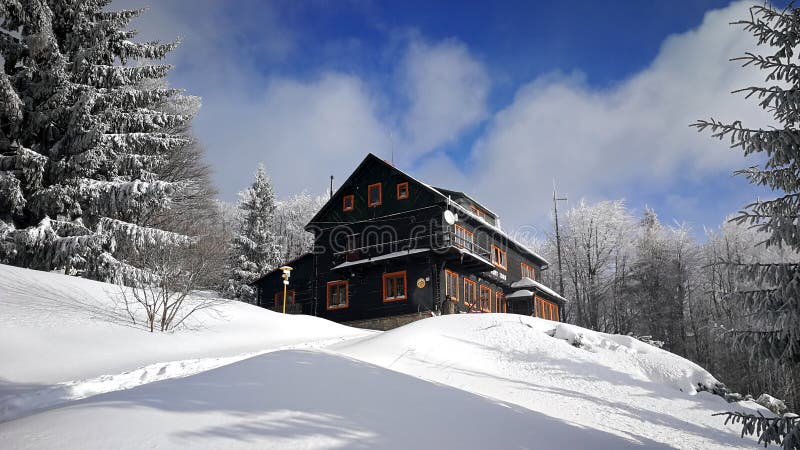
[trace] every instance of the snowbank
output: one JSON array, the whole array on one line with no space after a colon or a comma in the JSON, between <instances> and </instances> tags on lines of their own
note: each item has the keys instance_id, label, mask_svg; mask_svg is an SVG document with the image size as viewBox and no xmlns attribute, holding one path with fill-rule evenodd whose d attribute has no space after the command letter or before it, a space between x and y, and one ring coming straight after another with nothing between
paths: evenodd
<instances>
[{"instance_id":1,"label":"snowbank","mask_svg":"<svg viewBox=\"0 0 800 450\"><path fill-rule=\"evenodd\" d=\"M404 327L360 340L334 345L327 349L394 370L475 393L544 414L565 422L604 432L647 447L670 446L680 448L752 448L755 442L740 439L737 426L725 427L719 417L711 417L713 413L730 410L766 410L752 402L729 404L719 397L697 390L719 383L712 375L692 362L629 337L595 332L575 326L535 318L504 314L472 314L436 317L413 323ZM588 441L583 448L600 448Z\"/></svg>"}]
</instances>

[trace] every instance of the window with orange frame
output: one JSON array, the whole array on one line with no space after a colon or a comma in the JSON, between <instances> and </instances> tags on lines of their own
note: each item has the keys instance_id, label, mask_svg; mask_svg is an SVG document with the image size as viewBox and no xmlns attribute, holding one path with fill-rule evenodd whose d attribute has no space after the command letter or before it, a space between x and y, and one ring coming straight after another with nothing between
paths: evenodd
<instances>
[{"instance_id":1,"label":"window with orange frame","mask_svg":"<svg viewBox=\"0 0 800 450\"><path fill-rule=\"evenodd\" d=\"M479 289L479 293L480 309L484 312L492 312L491 297L491 291L490 287L481 285Z\"/></svg>"},{"instance_id":2,"label":"window with orange frame","mask_svg":"<svg viewBox=\"0 0 800 450\"><path fill-rule=\"evenodd\" d=\"M467 307L474 308L478 308L476 294L477 283L474 281L464 277L464 293L463 291L464 302Z\"/></svg>"},{"instance_id":3,"label":"window with orange frame","mask_svg":"<svg viewBox=\"0 0 800 450\"><path fill-rule=\"evenodd\" d=\"M409 198L409 183L407 182L397 183L397 200L401 200Z\"/></svg>"},{"instance_id":4,"label":"window with orange frame","mask_svg":"<svg viewBox=\"0 0 800 450\"><path fill-rule=\"evenodd\" d=\"M373 207L378 206L382 204L382 187L381 183L375 183L368 186L368 206Z\"/></svg>"},{"instance_id":5,"label":"window with orange frame","mask_svg":"<svg viewBox=\"0 0 800 450\"><path fill-rule=\"evenodd\" d=\"M507 255L506 251L497 246L493 244L491 246L491 251L492 263L496 266L504 270L507 270Z\"/></svg>"},{"instance_id":6,"label":"window with orange frame","mask_svg":"<svg viewBox=\"0 0 800 450\"><path fill-rule=\"evenodd\" d=\"M554 303L543 299L539 296L535 297L534 310L536 316L542 318L549 320L555 321L559 321L559 315L558 306Z\"/></svg>"},{"instance_id":7,"label":"window with orange frame","mask_svg":"<svg viewBox=\"0 0 800 450\"><path fill-rule=\"evenodd\" d=\"M407 298L407 286L406 271L396 271L398 272L386 273L382 276L383 290L383 302L385 303L406 300Z\"/></svg>"},{"instance_id":8,"label":"window with orange frame","mask_svg":"<svg viewBox=\"0 0 800 450\"><path fill-rule=\"evenodd\" d=\"M535 268L532 266L524 262L520 262L521 270L521 278L530 278L531 280L535 280Z\"/></svg>"},{"instance_id":9,"label":"window with orange frame","mask_svg":"<svg viewBox=\"0 0 800 450\"><path fill-rule=\"evenodd\" d=\"M354 195L345 195L343 198L342 211L346 212L354 210Z\"/></svg>"},{"instance_id":10,"label":"window with orange frame","mask_svg":"<svg viewBox=\"0 0 800 450\"><path fill-rule=\"evenodd\" d=\"M349 304L348 293L348 280L340 280L338 281L332 281L327 283L326 292L326 310L332 310L348 308Z\"/></svg>"},{"instance_id":11,"label":"window with orange frame","mask_svg":"<svg viewBox=\"0 0 800 450\"><path fill-rule=\"evenodd\" d=\"M507 306L506 301L505 294L504 294L500 292L496 292L495 294L495 298L496 308L498 313L506 313L507 311Z\"/></svg>"},{"instance_id":12,"label":"window with orange frame","mask_svg":"<svg viewBox=\"0 0 800 450\"><path fill-rule=\"evenodd\" d=\"M445 287L445 294L450 297L450 299L454 301L458 301L459 297L458 286L458 274L454 272L449 270L445 270L445 276L446 280Z\"/></svg>"}]
</instances>

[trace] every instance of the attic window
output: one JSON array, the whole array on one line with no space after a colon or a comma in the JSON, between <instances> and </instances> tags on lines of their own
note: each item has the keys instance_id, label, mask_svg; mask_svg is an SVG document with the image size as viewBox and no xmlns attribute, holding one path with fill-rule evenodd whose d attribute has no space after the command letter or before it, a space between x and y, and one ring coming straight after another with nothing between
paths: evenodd
<instances>
[{"instance_id":1,"label":"attic window","mask_svg":"<svg viewBox=\"0 0 800 450\"><path fill-rule=\"evenodd\" d=\"M479 217L483 219L486 219L486 213L482 210L474 205L470 205L470 209L472 213Z\"/></svg>"},{"instance_id":2,"label":"attic window","mask_svg":"<svg viewBox=\"0 0 800 450\"><path fill-rule=\"evenodd\" d=\"M354 208L354 195L347 195L343 197L343 211L347 212L348 211L352 211Z\"/></svg>"},{"instance_id":3,"label":"attic window","mask_svg":"<svg viewBox=\"0 0 800 450\"><path fill-rule=\"evenodd\" d=\"M382 196L381 183L376 183L368 186L368 206L373 207L378 206L382 204Z\"/></svg>"},{"instance_id":4,"label":"attic window","mask_svg":"<svg viewBox=\"0 0 800 450\"><path fill-rule=\"evenodd\" d=\"M495 245L491 245L491 249L492 263L496 266L502 269L507 270L507 256L506 252Z\"/></svg>"},{"instance_id":5,"label":"attic window","mask_svg":"<svg viewBox=\"0 0 800 450\"><path fill-rule=\"evenodd\" d=\"M409 198L409 183L407 182L397 183L397 199L400 200Z\"/></svg>"}]
</instances>

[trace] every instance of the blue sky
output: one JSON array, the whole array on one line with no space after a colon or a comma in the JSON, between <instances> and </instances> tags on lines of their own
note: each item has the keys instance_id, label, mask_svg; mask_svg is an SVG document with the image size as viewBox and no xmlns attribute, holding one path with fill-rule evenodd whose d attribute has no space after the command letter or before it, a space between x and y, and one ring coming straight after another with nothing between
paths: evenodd
<instances>
[{"instance_id":1,"label":"blue sky","mask_svg":"<svg viewBox=\"0 0 800 450\"><path fill-rule=\"evenodd\" d=\"M749 4L715 1L649 2L458 2L284 1L280 2L203 0L119 0L115 7L151 6L134 25L143 39L183 37L183 44L169 59L176 66L169 78L171 84L203 98L203 106L195 121L195 132L205 146L222 199L230 201L248 183L257 164L263 161L281 197L303 190L321 194L331 173L341 182L368 151L387 158L393 141L396 165L430 183L468 191L501 215L507 228L526 225L548 228L553 180L574 202L624 198L632 208L654 207L664 222L685 221L701 235L703 226L714 227L758 193L730 172L747 164L740 153L687 128L697 118L743 119L758 126L770 123L754 104L728 94L733 89L761 81L758 72L743 70L727 60L753 48L753 39L728 23L746 14Z\"/></svg>"}]
</instances>

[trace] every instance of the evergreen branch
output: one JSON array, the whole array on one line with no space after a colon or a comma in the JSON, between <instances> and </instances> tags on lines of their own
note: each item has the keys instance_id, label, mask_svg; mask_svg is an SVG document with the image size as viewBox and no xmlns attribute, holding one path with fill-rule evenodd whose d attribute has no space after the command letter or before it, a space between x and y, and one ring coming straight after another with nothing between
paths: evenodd
<instances>
[{"instance_id":1,"label":"evergreen branch","mask_svg":"<svg viewBox=\"0 0 800 450\"><path fill-rule=\"evenodd\" d=\"M798 416L793 414L785 414L781 417L776 417L770 418L766 417L759 411L757 416L753 414L747 414L740 412L725 412L713 414L712 416L726 416L725 425L731 424L742 423L741 437L756 435L758 436L758 443L762 444L766 447L771 444L782 445L782 448L787 450L800 449L800 423L798 423Z\"/></svg>"}]
</instances>

